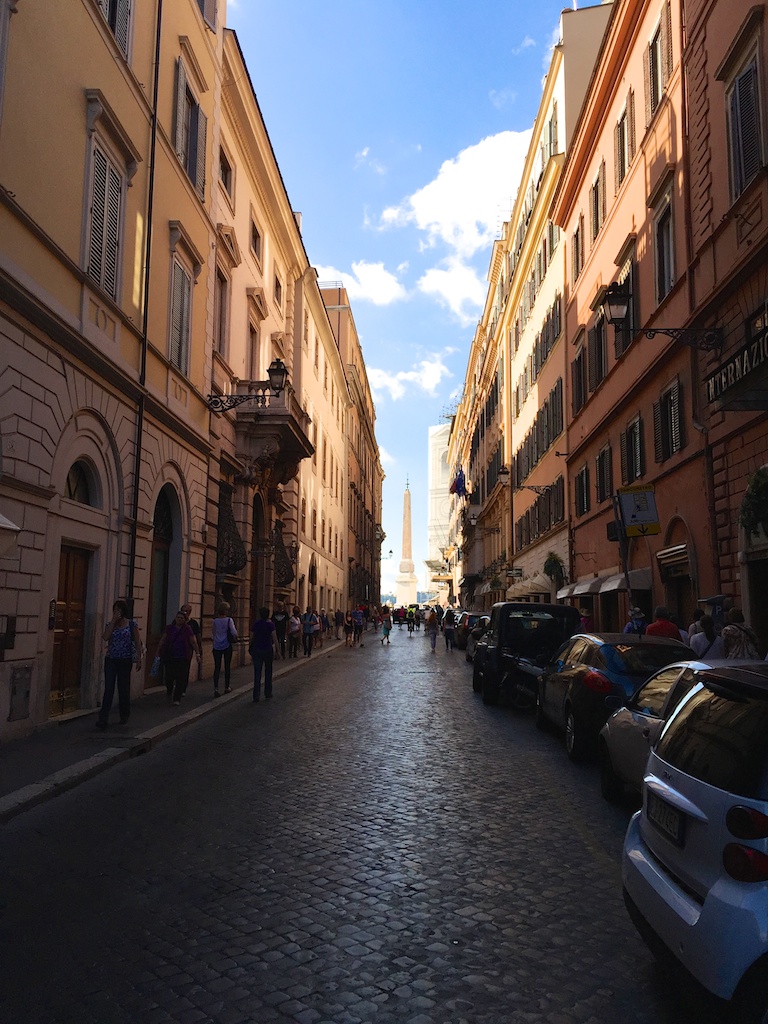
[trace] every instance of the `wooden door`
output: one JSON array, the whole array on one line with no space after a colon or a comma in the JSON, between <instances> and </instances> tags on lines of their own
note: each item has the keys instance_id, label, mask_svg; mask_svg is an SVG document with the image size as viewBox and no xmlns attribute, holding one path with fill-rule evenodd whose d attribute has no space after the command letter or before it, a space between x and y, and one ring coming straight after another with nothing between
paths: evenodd
<instances>
[{"instance_id":1,"label":"wooden door","mask_svg":"<svg viewBox=\"0 0 768 1024\"><path fill-rule=\"evenodd\" d=\"M50 714L54 716L80 708L82 696L82 677L85 637L84 632L88 574L90 551L73 547L61 546L58 589L54 618L54 644L50 688Z\"/></svg>"}]
</instances>

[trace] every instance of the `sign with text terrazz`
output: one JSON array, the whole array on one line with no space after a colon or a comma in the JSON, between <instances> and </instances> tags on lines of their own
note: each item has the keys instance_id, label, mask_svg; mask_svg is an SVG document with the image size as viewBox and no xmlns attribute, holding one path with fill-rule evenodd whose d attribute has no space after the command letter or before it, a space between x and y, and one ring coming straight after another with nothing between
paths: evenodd
<instances>
[{"instance_id":1,"label":"sign with text terrazz","mask_svg":"<svg viewBox=\"0 0 768 1024\"><path fill-rule=\"evenodd\" d=\"M748 377L759 367L768 362L768 312L764 311L753 316L748 323L748 335L750 340L723 364L707 377L706 382L707 401L711 403L720 399L723 393Z\"/></svg>"}]
</instances>

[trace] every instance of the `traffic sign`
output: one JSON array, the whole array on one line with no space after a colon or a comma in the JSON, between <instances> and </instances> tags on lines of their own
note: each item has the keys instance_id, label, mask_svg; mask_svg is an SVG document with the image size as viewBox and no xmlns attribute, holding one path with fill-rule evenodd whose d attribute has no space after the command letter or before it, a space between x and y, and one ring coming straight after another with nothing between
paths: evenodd
<instances>
[{"instance_id":1,"label":"traffic sign","mask_svg":"<svg viewBox=\"0 0 768 1024\"><path fill-rule=\"evenodd\" d=\"M637 485L628 487L619 488L618 495L625 532L627 537L633 537L655 535L660 533L660 524L655 499L655 494L653 489L643 485Z\"/></svg>"}]
</instances>

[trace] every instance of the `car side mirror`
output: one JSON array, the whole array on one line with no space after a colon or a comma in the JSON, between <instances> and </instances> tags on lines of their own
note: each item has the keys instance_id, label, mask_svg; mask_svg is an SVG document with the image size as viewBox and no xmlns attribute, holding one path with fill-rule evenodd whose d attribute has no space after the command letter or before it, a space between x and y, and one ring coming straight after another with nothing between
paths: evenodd
<instances>
[{"instance_id":1,"label":"car side mirror","mask_svg":"<svg viewBox=\"0 0 768 1024\"><path fill-rule=\"evenodd\" d=\"M605 707L609 713L613 713L621 708L625 706L625 702L621 697L614 695L605 696Z\"/></svg>"}]
</instances>

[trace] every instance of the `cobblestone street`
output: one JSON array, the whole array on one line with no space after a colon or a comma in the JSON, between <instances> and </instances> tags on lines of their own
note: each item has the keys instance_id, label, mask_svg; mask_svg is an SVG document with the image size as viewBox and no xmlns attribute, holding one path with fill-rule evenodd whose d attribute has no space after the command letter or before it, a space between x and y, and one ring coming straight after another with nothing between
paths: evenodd
<instances>
[{"instance_id":1,"label":"cobblestone street","mask_svg":"<svg viewBox=\"0 0 768 1024\"><path fill-rule=\"evenodd\" d=\"M364 647L310 660L276 684L273 701L240 699L159 746L10 821L3 829L0 1018L22 1024L245 1024L356 1024L503 1024L507 1022L667 1024L716 1019L714 1008L687 985L664 977L630 924L621 899L620 852L631 805L614 809L601 801L595 767L570 765L557 737L537 732L530 717L484 707L471 688L471 669L461 652L431 654L425 636L396 630L387 649L369 632Z\"/></svg>"}]
</instances>

